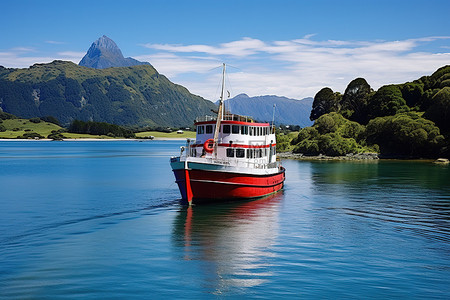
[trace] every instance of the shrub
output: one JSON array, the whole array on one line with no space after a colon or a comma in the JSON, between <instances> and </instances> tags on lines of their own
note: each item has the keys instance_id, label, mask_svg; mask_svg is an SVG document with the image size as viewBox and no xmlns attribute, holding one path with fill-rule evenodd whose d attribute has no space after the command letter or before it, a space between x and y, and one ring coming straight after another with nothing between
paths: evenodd
<instances>
[{"instance_id":1,"label":"shrub","mask_svg":"<svg viewBox=\"0 0 450 300\"><path fill-rule=\"evenodd\" d=\"M367 126L365 135L366 139L369 144L378 144L382 154L391 155L391 154L400 155L417 156L424 157L437 155L444 141L444 137L440 133L440 129L431 121L423 118L417 113L412 112L408 113L404 113L393 116L381 117L371 120Z\"/></svg>"},{"instance_id":2,"label":"shrub","mask_svg":"<svg viewBox=\"0 0 450 300\"><path fill-rule=\"evenodd\" d=\"M52 131L52 133L47 136L48 139L57 140L59 141L65 139L63 138L67 138L61 134L62 133L56 131Z\"/></svg>"},{"instance_id":3,"label":"shrub","mask_svg":"<svg viewBox=\"0 0 450 300\"><path fill-rule=\"evenodd\" d=\"M43 138L45 137L35 132L26 132L28 133L24 133L22 136L18 136L17 138L28 139Z\"/></svg>"},{"instance_id":4,"label":"shrub","mask_svg":"<svg viewBox=\"0 0 450 300\"><path fill-rule=\"evenodd\" d=\"M35 118L33 118L29 119L30 122L35 123L40 123L41 121L41 119L37 117Z\"/></svg>"},{"instance_id":5,"label":"shrub","mask_svg":"<svg viewBox=\"0 0 450 300\"><path fill-rule=\"evenodd\" d=\"M58 119L52 116L47 116L39 118L43 121L55 124L56 125L61 126L61 125Z\"/></svg>"}]
</instances>

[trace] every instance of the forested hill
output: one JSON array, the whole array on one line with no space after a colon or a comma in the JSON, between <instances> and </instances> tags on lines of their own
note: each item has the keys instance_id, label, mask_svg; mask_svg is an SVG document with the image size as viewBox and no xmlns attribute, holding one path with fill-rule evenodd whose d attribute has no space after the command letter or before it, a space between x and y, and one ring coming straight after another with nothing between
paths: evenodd
<instances>
[{"instance_id":1,"label":"forested hill","mask_svg":"<svg viewBox=\"0 0 450 300\"><path fill-rule=\"evenodd\" d=\"M144 65L103 69L96 69L79 66L71 62L63 61L55 61L48 64L36 64L26 69L12 69L0 67L0 109L5 112L26 118L49 116L55 116L63 125L67 125L74 119L89 121L106 122L119 125L142 126L191 126L197 116L211 113L211 109L216 109L215 104L198 96L192 94L185 88L171 82L164 76L160 74L150 65Z\"/></svg>"},{"instance_id":2,"label":"forested hill","mask_svg":"<svg viewBox=\"0 0 450 300\"><path fill-rule=\"evenodd\" d=\"M344 155L350 153L374 151L386 156L425 157L450 156L450 66L444 66L429 76L425 76L411 82L383 86L376 91L372 89L367 81L362 78L358 78L349 83L344 93L336 92L327 87L322 89L315 95L310 118L315 121L313 126L300 131L298 137L291 142L294 147L294 152L308 154Z\"/></svg>"}]
</instances>

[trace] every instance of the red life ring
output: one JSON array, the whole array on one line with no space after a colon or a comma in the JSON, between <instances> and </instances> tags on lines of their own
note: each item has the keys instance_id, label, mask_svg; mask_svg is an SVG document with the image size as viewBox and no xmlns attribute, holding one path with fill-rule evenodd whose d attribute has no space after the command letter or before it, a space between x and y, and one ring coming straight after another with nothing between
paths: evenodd
<instances>
[{"instance_id":1,"label":"red life ring","mask_svg":"<svg viewBox=\"0 0 450 300\"><path fill-rule=\"evenodd\" d=\"M212 153L214 148L214 140L212 139L208 139L208 141L207 139L203 145L203 149L204 147L205 152L210 153Z\"/></svg>"}]
</instances>

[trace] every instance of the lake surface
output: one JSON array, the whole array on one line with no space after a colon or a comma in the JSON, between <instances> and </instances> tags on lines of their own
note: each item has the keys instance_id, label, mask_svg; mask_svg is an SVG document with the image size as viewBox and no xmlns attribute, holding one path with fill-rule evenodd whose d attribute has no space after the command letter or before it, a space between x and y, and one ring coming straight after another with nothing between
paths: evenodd
<instances>
[{"instance_id":1,"label":"lake surface","mask_svg":"<svg viewBox=\"0 0 450 300\"><path fill-rule=\"evenodd\" d=\"M196 206L187 208L180 205L180 196L169 165L169 157L178 153L183 141L123 141L29 142L0 142L0 298L34 299L61 298L103 299L158 298L182 299L247 298L277 299L281 298L398 299L450 299L450 167L435 165L429 162L374 161L366 162L312 162L283 160L287 177L284 191L266 198L252 201Z\"/></svg>"}]
</instances>

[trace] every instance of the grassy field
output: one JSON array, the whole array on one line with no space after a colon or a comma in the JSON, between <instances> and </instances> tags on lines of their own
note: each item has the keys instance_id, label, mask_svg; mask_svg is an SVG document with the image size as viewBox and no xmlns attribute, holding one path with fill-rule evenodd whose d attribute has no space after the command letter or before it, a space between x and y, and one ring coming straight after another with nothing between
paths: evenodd
<instances>
[{"instance_id":1,"label":"grassy field","mask_svg":"<svg viewBox=\"0 0 450 300\"><path fill-rule=\"evenodd\" d=\"M27 119L9 119L3 121L0 125L3 125L6 129L6 131L0 133L0 138L15 139L26 133L36 132L45 138L54 130L59 130L63 128L54 124L42 121L38 123L31 122ZM153 131L148 131L146 132L142 132L136 133L136 137L144 137L153 136L156 138L176 138L180 139L191 138L195 138L195 132L191 131L186 131L182 134L178 134L175 132L168 133ZM115 139L105 135L95 135L71 133L64 132L63 135L69 139Z\"/></svg>"},{"instance_id":2,"label":"grassy field","mask_svg":"<svg viewBox=\"0 0 450 300\"><path fill-rule=\"evenodd\" d=\"M0 138L15 139L21 136L26 133L34 132L39 134L45 138L54 130L59 130L63 128L59 126L52 123L42 121L39 123L35 123L31 122L27 119L9 119L4 121L0 125L2 125L6 128L6 132L0 132ZM112 139L111 137L104 135L91 135L87 134L67 133L66 132L62 134L67 138L72 139L81 139L85 138L98 139Z\"/></svg>"},{"instance_id":3,"label":"grassy field","mask_svg":"<svg viewBox=\"0 0 450 300\"><path fill-rule=\"evenodd\" d=\"M26 119L9 119L4 121L0 125L2 125L6 128L6 132L0 132L0 138L16 138L26 133L34 132L40 134L46 138L53 130L58 130L62 128L57 125L50 123L42 121L39 123L33 123Z\"/></svg>"}]
</instances>

